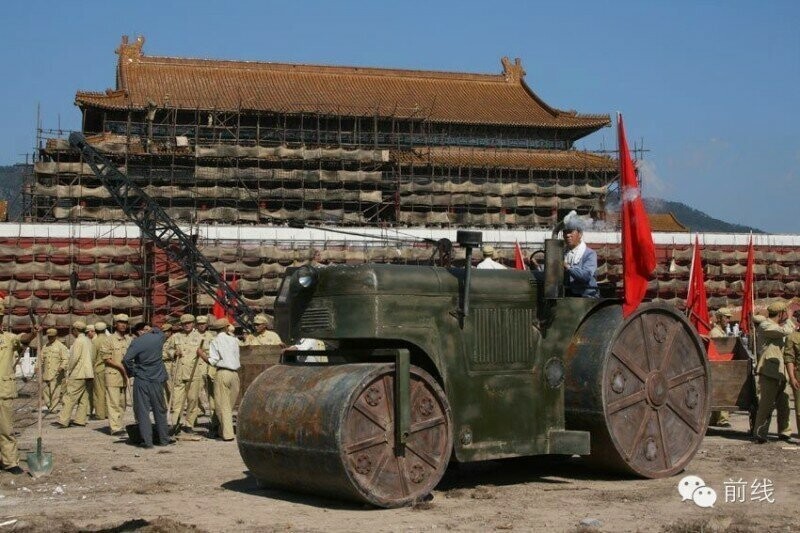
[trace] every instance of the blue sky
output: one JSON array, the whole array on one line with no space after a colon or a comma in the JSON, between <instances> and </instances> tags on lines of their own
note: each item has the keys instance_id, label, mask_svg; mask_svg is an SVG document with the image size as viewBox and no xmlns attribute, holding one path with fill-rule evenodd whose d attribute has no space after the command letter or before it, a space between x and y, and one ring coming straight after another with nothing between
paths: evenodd
<instances>
[{"instance_id":1,"label":"blue sky","mask_svg":"<svg viewBox=\"0 0 800 533\"><path fill-rule=\"evenodd\" d=\"M400 2L273 2L147 1L130 2L4 2L0 31L3 81L0 85L0 165L21 162L34 145L36 108L40 103L43 127L78 128L80 115L72 103L76 90L101 90L114 86L115 50L123 34L146 36L145 54L500 73L500 56L521 57L530 87L552 106L588 113L624 113L629 142L644 140L647 150L644 177L645 195L680 200L715 217L779 233L800 233L800 137L797 130L800 106L800 1L640 2L424 2L408 0ZM608 127L578 143L588 149L615 148L615 131Z\"/></svg>"}]
</instances>

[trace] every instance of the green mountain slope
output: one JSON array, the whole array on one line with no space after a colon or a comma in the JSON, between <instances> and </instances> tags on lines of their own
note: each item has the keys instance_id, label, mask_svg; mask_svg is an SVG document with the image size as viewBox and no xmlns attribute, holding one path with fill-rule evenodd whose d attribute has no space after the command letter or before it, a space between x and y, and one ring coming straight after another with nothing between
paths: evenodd
<instances>
[{"instance_id":1,"label":"green mountain slope","mask_svg":"<svg viewBox=\"0 0 800 533\"><path fill-rule=\"evenodd\" d=\"M671 201L655 198L645 198L646 209L652 213L673 213L679 222L694 232L729 233L765 233L761 230L743 225L729 223L712 217L703 212L693 208L681 202Z\"/></svg>"}]
</instances>

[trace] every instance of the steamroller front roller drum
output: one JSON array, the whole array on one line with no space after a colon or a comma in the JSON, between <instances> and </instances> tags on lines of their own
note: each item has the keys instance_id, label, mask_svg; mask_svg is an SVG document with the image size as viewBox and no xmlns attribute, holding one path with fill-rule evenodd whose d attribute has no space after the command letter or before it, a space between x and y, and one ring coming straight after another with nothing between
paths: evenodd
<instances>
[{"instance_id":1,"label":"steamroller front roller drum","mask_svg":"<svg viewBox=\"0 0 800 533\"><path fill-rule=\"evenodd\" d=\"M588 317L580 327L566 354L567 379L565 393L566 428L591 431L591 462L614 470L651 478L671 476L684 469L699 447L707 429L710 394L709 370L702 341L682 313L670 306L659 304L645 304L625 320L619 305L602 308Z\"/></svg>"},{"instance_id":2,"label":"steamroller front roller drum","mask_svg":"<svg viewBox=\"0 0 800 533\"><path fill-rule=\"evenodd\" d=\"M398 507L423 498L438 484L448 464L452 446L451 413L445 394L436 381L422 369L411 366L410 394L411 426L405 446L395 448L394 364L365 364L325 366L278 365L265 370L250 386L243 398L239 412L238 442L240 454L252 474L266 487L359 501L382 507Z\"/></svg>"}]
</instances>

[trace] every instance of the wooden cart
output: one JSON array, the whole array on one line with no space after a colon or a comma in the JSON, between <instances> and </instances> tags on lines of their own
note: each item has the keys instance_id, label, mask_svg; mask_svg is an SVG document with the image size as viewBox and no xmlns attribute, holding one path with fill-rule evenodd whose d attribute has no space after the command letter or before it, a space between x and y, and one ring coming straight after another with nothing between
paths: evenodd
<instances>
[{"instance_id":1,"label":"wooden cart","mask_svg":"<svg viewBox=\"0 0 800 533\"><path fill-rule=\"evenodd\" d=\"M710 411L745 411L749 413L751 432L753 426L758 405L754 367L754 362L742 341L739 337L723 337L710 339L714 344L717 353L709 358L711 382L711 400Z\"/></svg>"}]
</instances>

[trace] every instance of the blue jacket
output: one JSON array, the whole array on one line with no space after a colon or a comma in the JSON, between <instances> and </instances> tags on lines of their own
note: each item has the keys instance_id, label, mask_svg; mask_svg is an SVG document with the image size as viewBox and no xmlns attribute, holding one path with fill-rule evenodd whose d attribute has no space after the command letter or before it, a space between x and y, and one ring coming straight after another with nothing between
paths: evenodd
<instances>
[{"instance_id":1,"label":"blue jacket","mask_svg":"<svg viewBox=\"0 0 800 533\"><path fill-rule=\"evenodd\" d=\"M590 298L599 298L599 292L596 279L597 261L597 255L595 251L587 247L578 265L565 269L564 277L565 295ZM531 273L537 281L544 281L544 272L539 270L531 270Z\"/></svg>"},{"instance_id":2,"label":"blue jacket","mask_svg":"<svg viewBox=\"0 0 800 533\"><path fill-rule=\"evenodd\" d=\"M595 251L587 247L578 265L570 267L565 270L565 291L567 296L574 296L592 298L599 298L599 292L596 279L597 263L597 255Z\"/></svg>"},{"instance_id":3,"label":"blue jacket","mask_svg":"<svg viewBox=\"0 0 800 533\"><path fill-rule=\"evenodd\" d=\"M161 330L156 327L152 331L134 339L131 343L123 359L123 363L130 375L136 378L135 384L140 380L162 383L169 380L162 357L162 348L165 336Z\"/></svg>"}]
</instances>

